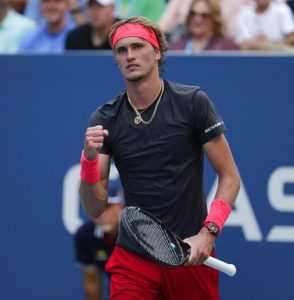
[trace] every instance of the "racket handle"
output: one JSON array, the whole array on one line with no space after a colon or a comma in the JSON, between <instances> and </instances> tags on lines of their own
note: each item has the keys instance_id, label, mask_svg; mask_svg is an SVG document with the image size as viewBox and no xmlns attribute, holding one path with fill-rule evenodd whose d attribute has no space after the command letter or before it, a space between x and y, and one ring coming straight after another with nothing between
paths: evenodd
<instances>
[{"instance_id":1,"label":"racket handle","mask_svg":"<svg viewBox=\"0 0 294 300\"><path fill-rule=\"evenodd\" d=\"M237 270L236 269L235 265L231 264L229 264L213 257L209 257L202 263L210 267L217 269L217 270L226 274L229 276L233 276L235 275Z\"/></svg>"}]
</instances>

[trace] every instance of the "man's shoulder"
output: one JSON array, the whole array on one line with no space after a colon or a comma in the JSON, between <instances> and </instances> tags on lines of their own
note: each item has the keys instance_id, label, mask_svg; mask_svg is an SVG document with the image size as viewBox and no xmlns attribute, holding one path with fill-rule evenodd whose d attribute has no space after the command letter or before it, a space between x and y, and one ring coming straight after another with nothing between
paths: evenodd
<instances>
[{"instance_id":1,"label":"man's shoulder","mask_svg":"<svg viewBox=\"0 0 294 300\"><path fill-rule=\"evenodd\" d=\"M256 15L254 6L252 5L247 4L243 5L240 9L239 14L238 12L237 18L251 18L255 16Z\"/></svg>"},{"instance_id":2,"label":"man's shoulder","mask_svg":"<svg viewBox=\"0 0 294 300\"><path fill-rule=\"evenodd\" d=\"M126 92L124 91L121 92L112 99L110 100L108 100L97 109L112 109L118 106L122 100Z\"/></svg>"},{"instance_id":3,"label":"man's shoulder","mask_svg":"<svg viewBox=\"0 0 294 300\"><path fill-rule=\"evenodd\" d=\"M14 26L23 26L32 28L36 28L37 27L35 22L29 18L17 12L12 9L9 9L8 12L7 17L10 21L14 23Z\"/></svg>"},{"instance_id":4,"label":"man's shoulder","mask_svg":"<svg viewBox=\"0 0 294 300\"><path fill-rule=\"evenodd\" d=\"M107 119L116 115L117 111L119 108L125 94L125 92L122 92L116 96L111 100L109 100L105 102L96 109L92 114L91 120L92 119L96 119L99 115L99 117L104 119L105 118Z\"/></svg>"},{"instance_id":5,"label":"man's shoulder","mask_svg":"<svg viewBox=\"0 0 294 300\"><path fill-rule=\"evenodd\" d=\"M277 12L281 14L288 14L288 13L292 14L291 8L286 3L282 2L273 2L270 4L271 6L272 11Z\"/></svg>"},{"instance_id":6,"label":"man's shoulder","mask_svg":"<svg viewBox=\"0 0 294 300\"><path fill-rule=\"evenodd\" d=\"M190 85L182 83L170 81L165 80L166 85L169 87L170 92L172 92L176 94L187 96L189 94L193 94L197 91L201 89L198 85Z\"/></svg>"},{"instance_id":7,"label":"man's shoulder","mask_svg":"<svg viewBox=\"0 0 294 300\"><path fill-rule=\"evenodd\" d=\"M90 24L86 24L79 26L72 29L69 33L69 35L73 37L76 36L84 36L84 34L91 31L91 27Z\"/></svg>"},{"instance_id":8,"label":"man's shoulder","mask_svg":"<svg viewBox=\"0 0 294 300\"><path fill-rule=\"evenodd\" d=\"M33 30L26 36L21 40L20 47L20 51L25 50L31 50L35 45L37 43L45 36L47 35L47 33L44 25L41 25Z\"/></svg>"},{"instance_id":9,"label":"man's shoulder","mask_svg":"<svg viewBox=\"0 0 294 300\"><path fill-rule=\"evenodd\" d=\"M197 106L198 108L201 107L206 107L211 101L207 93L200 86L196 85L188 85L180 83L168 82L170 87L171 87L169 97L173 99L175 103L177 103L180 107L184 107L189 108Z\"/></svg>"}]
</instances>

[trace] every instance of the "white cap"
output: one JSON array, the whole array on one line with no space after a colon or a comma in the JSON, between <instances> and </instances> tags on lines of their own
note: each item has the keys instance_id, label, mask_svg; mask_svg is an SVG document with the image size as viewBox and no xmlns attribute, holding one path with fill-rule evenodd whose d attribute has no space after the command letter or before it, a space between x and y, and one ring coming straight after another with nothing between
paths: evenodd
<instances>
[{"instance_id":1,"label":"white cap","mask_svg":"<svg viewBox=\"0 0 294 300\"><path fill-rule=\"evenodd\" d=\"M115 4L115 0L95 0L102 6L106 6L110 5Z\"/></svg>"}]
</instances>

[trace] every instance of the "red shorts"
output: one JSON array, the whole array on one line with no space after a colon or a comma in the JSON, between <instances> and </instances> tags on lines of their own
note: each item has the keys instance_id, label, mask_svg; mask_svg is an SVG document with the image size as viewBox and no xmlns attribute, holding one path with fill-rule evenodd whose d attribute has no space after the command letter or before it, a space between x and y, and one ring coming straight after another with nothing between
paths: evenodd
<instances>
[{"instance_id":1,"label":"red shorts","mask_svg":"<svg viewBox=\"0 0 294 300\"><path fill-rule=\"evenodd\" d=\"M194 266L165 267L140 257L129 252L118 246L116 246L106 266L106 270L111 274L110 297L111 300L168 300L218 300L218 271L204 265Z\"/></svg>"}]
</instances>

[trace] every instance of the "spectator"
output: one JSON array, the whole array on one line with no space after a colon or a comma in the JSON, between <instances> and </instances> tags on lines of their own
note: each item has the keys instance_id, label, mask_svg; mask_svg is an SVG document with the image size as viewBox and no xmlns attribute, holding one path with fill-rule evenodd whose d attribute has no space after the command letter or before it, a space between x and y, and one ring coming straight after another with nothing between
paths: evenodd
<instances>
[{"instance_id":1,"label":"spectator","mask_svg":"<svg viewBox=\"0 0 294 300\"><path fill-rule=\"evenodd\" d=\"M155 22L157 22L163 13L165 8L165 0L117 0L116 3L116 10L115 14L117 18L122 19L124 19L133 16L142 16L146 17Z\"/></svg>"},{"instance_id":2,"label":"spectator","mask_svg":"<svg viewBox=\"0 0 294 300\"><path fill-rule=\"evenodd\" d=\"M18 13L9 6L9 0L0 0L0 53L7 54L16 53L18 49L19 44L23 37L33 30L36 26L35 22L25 17Z\"/></svg>"},{"instance_id":3,"label":"spectator","mask_svg":"<svg viewBox=\"0 0 294 300\"><path fill-rule=\"evenodd\" d=\"M235 37L236 33L236 18L243 6L253 6L255 2L255 0L220 0L220 2L223 18L225 22L225 32L228 36L233 37ZM286 2L286 0L275 0L273 1L280 2Z\"/></svg>"},{"instance_id":4,"label":"spectator","mask_svg":"<svg viewBox=\"0 0 294 300\"><path fill-rule=\"evenodd\" d=\"M90 23L81 26L76 28L69 33L66 39L65 48L71 50L107 50L111 49L111 47L108 39L108 35L110 31L112 25L116 20L114 17L115 4L115 0L89 0L87 4L87 8L90 20Z\"/></svg>"},{"instance_id":5,"label":"spectator","mask_svg":"<svg viewBox=\"0 0 294 300\"><path fill-rule=\"evenodd\" d=\"M236 18L242 7L246 5L252 5L254 4L254 0L220 0L220 3L223 19L225 23L225 29L224 27L225 33L226 35L231 37L234 38L235 36L236 22Z\"/></svg>"},{"instance_id":6,"label":"spectator","mask_svg":"<svg viewBox=\"0 0 294 300\"><path fill-rule=\"evenodd\" d=\"M23 14L25 6L26 6L26 0L9 0L9 5L17 12L21 14Z\"/></svg>"},{"instance_id":7,"label":"spectator","mask_svg":"<svg viewBox=\"0 0 294 300\"><path fill-rule=\"evenodd\" d=\"M189 13L190 7L193 0L188 0L184 1L180 0L169 0L163 13L157 23L161 28L166 35L168 40L171 41L176 40L178 36L182 34L185 30L185 22Z\"/></svg>"},{"instance_id":8,"label":"spectator","mask_svg":"<svg viewBox=\"0 0 294 300\"><path fill-rule=\"evenodd\" d=\"M119 190L110 187L108 203L111 203L104 213L95 221L87 221L79 228L74 237L75 244L76 261L81 268L82 266L83 278L83 285L87 300L104 300L109 299L109 275L105 270L105 265L114 247L118 230L119 216L123 206L122 197Z\"/></svg>"},{"instance_id":9,"label":"spectator","mask_svg":"<svg viewBox=\"0 0 294 300\"><path fill-rule=\"evenodd\" d=\"M87 2L87 0L69 0L67 1L68 5L68 10L67 17L78 25L81 25L85 23L87 18L83 10L83 9ZM26 5L24 11L24 15L34 20L35 20L36 23L41 24L46 22L40 8L40 0L27 0Z\"/></svg>"},{"instance_id":10,"label":"spectator","mask_svg":"<svg viewBox=\"0 0 294 300\"><path fill-rule=\"evenodd\" d=\"M294 21L292 12L288 5L284 3L267 0L255 0L255 5L252 7L244 7L240 12L237 19L236 40L242 50L293 50L294 40Z\"/></svg>"},{"instance_id":11,"label":"spectator","mask_svg":"<svg viewBox=\"0 0 294 300\"><path fill-rule=\"evenodd\" d=\"M67 0L40 0L41 10L46 22L40 25L38 29L24 39L21 43L20 47L20 51L24 52L51 53L60 53L64 51L65 39L69 31L75 27L75 24L66 18L66 14L68 10Z\"/></svg>"},{"instance_id":12,"label":"spectator","mask_svg":"<svg viewBox=\"0 0 294 300\"><path fill-rule=\"evenodd\" d=\"M166 34L169 41L174 41L180 33L181 35L185 28L185 21L188 15L191 4L193 0L184 0L186 1L178 0L169 0L165 10L158 22L159 25ZM243 4L252 4L255 0L219 0L220 5L224 23L224 31L227 36L234 37L235 29L235 23L236 15L240 9Z\"/></svg>"},{"instance_id":13,"label":"spectator","mask_svg":"<svg viewBox=\"0 0 294 300\"><path fill-rule=\"evenodd\" d=\"M201 51L222 50L238 50L236 43L231 38L227 37L223 34L223 25L220 7L217 0L194 0L191 5L186 22L187 34L182 35L178 41L170 44L170 50L184 50L186 54L190 54Z\"/></svg>"}]
</instances>

